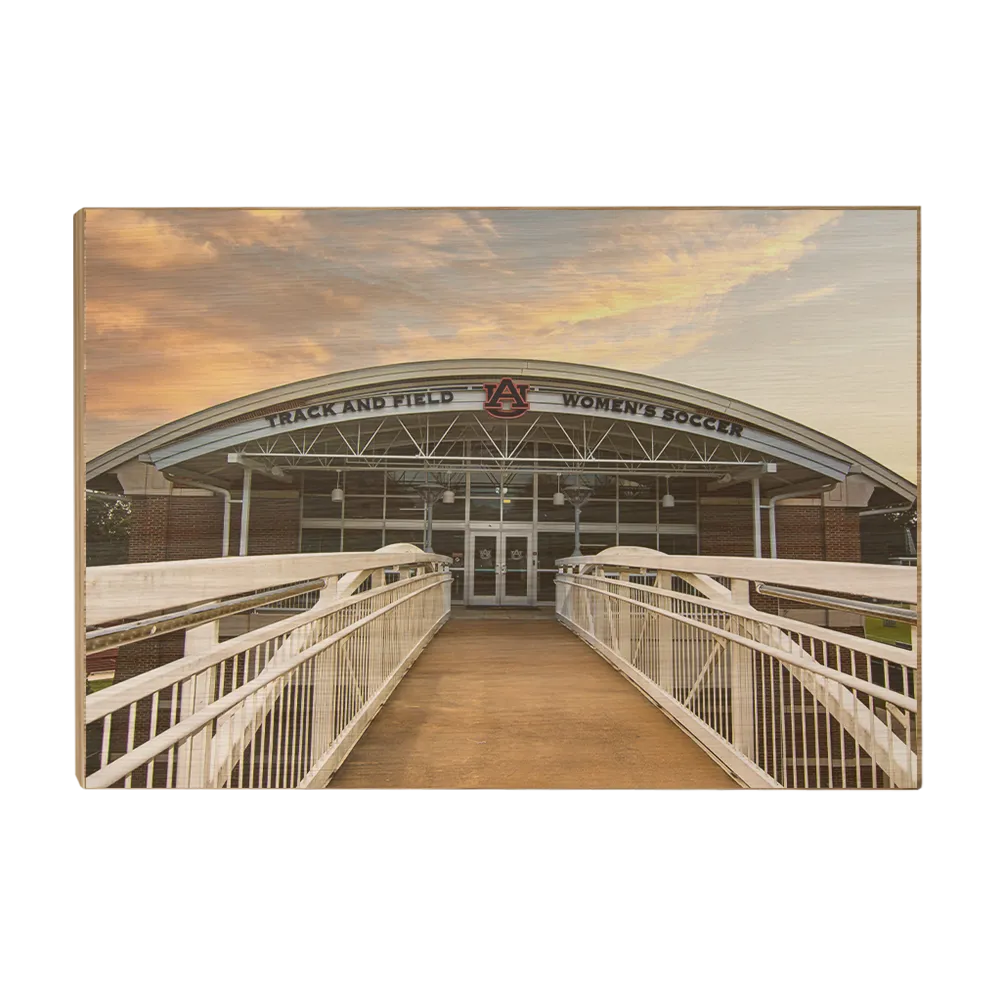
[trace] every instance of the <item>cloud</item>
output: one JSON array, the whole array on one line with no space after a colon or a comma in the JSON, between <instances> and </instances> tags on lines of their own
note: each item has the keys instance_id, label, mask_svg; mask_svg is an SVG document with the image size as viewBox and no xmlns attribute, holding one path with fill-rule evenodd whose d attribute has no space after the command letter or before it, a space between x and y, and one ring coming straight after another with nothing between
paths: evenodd
<instances>
[{"instance_id":1,"label":"cloud","mask_svg":"<svg viewBox=\"0 0 1000 1000\"><path fill-rule=\"evenodd\" d=\"M258 245L287 250L307 246L316 240L316 234L305 212L301 210L253 210L235 210L220 217L208 228L214 238L230 246L247 246Z\"/></svg>"},{"instance_id":2,"label":"cloud","mask_svg":"<svg viewBox=\"0 0 1000 1000\"><path fill-rule=\"evenodd\" d=\"M778 313L793 309L798 306L828 298L835 295L841 290L839 285L823 285L825 286L811 288L786 294L777 294L759 300L752 305L752 311L756 313Z\"/></svg>"},{"instance_id":3,"label":"cloud","mask_svg":"<svg viewBox=\"0 0 1000 1000\"><path fill-rule=\"evenodd\" d=\"M737 290L748 294L769 276L792 274L797 264L816 250L819 234L838 223L841 213L820 211L765 212L659 211L324 211L298 210L108 211L87 213L87 448L117 444L112 436L139 423L146 429L220 401L285 382L366 365L433 357L514 356L579 361L654 373L675 360L696 356L724 334L718 320L722 303ZM780 308L834 293L835 281L807 289L791 287Z\"/></svg>"},{"instance_id":4,"label":"cloud","mask_svg":"<svg viewBox=\"0 0 1000 1000\"><path fill-rule=\"evenodd\" d=\"M87 210L85 217L85 250L88 270L98 266L102 262L118 264L128 268L153 271L167 267L208 265L218 258L218 250L211 242L192 239L175 226L149 213L131 210Z\"/></svg>"}]
</instances>

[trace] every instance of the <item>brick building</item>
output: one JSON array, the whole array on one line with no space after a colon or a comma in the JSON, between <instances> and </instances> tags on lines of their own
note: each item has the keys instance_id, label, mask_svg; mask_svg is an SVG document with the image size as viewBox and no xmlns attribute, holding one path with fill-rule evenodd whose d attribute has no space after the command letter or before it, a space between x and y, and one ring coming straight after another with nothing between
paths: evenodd
<instances>
[{"instance_id":1,"label":"brick building","mask_svg":"<svg viewBox=\"0 0 1000 1000\"><path fill-rule=\"evenodd\" d=\"M637 545L670 553L861 561L863 519L875 506L905 509L916 501L916 486L849 447L807 427L733 399L651 377L581 365L530 361L467 360L426 362L358 370L282 386L213 407L145 434L87 463L87 486L92 491L129 498L128 560L151 561L307 551L372 550L397 540L428 544L453 558L454 602L487 605L537 605L553 601L555 560L578 551L588 555L613 545Z\"/></svg>"}]
</instances>

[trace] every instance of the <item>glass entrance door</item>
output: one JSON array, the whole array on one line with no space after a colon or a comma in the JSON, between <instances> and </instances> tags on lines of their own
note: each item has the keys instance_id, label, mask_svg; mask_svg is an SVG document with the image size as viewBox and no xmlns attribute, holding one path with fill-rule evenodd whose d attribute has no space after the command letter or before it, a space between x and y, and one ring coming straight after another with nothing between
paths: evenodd
<instances>
[{"instance_id":1,"label":"glass entrance door","mask_svg":"<svg viewBox=\"0 0 1000 1000\"><path fill-rule=\"evenodd\" d=\"M501 550L503 559L501 566L501 605L527 605L529 600L529 536L524 534L509 534L505 533L501 536L502 542Z\"/></svg>"},{"instance_id":2,"label":"glass entrance door","mask_svg":"<svg viewBox=\"0 0 1000 1000\"><path fill-rule=\"evenodd\" d=\"M499 533L475 533L472 538L473 548L472 567L473 565L471 603L478 605L495 605L499 603L499 588L500 574L498 566L499 544Z\"/></svg>"},{"instance_id":3,"label":"glass entrance door","mask_svg":"<svg viewBox=\"0 0 1000 1000\"><path fill-rule=\"evenodd\" d=\"M481 532L475 531L473 535L471 604L480 605L507 606L529 605L530 596L530 571L531 565L530 534L522 533Z\"/></svg>"}]
</instances>

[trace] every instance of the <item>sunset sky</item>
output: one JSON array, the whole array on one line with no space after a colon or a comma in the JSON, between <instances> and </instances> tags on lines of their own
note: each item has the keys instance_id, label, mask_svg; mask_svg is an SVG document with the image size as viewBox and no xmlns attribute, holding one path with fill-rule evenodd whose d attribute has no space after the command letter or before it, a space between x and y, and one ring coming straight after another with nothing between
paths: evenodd
<instances>
[{"instance_id":1,"label":"sunset sky","mask_svg":"<svg viewBox=\"0 0 1000 1000\"><path fill-rule=\"evenodd\" d=\"M155 426L227 399L286 382L359 367L420 359L500 356L575 361L646 373L734 396L831 434L915 482L917 427L917 213L913 211L712 211L600 210L362 211L114 210L86 212L86 454L88 459Z\"/></svg>"}]
</instances>

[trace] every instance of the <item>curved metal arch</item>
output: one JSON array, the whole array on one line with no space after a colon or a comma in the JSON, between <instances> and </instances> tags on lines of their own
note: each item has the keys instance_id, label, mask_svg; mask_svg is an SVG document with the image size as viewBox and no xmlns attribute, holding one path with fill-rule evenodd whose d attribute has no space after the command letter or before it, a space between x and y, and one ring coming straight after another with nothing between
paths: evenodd
<instances>
[{"instance_id":1,"label":"curved metal arch","mask_svg":"<svg viewBox=\"0 0 1000 1000\"><path fill-rule=\"evenodd\" d=\"M210 450L262 437L263 415L281 408L298 408L314 400L384 393L403 387L481 386L487 380L508 377L531 380L534 390L587 389L605 394L628 395L682 405L693 410L706 411L739 423L755 432L743 443L781 449L767 452L808 467L816 460L842 478L845 472L860 473L910 499L916 498L916 486L845 444L788 419L734 399L689 386L644 375L580 364L514 359L473 359L418 362L348 371L273 388L214 406L155 429L88 462L86 474L89 478L147 454L157 463L177 464L169 458L211 444ZM256 417L254 429L239 425Z\"/></svg>"}]
</instances>

